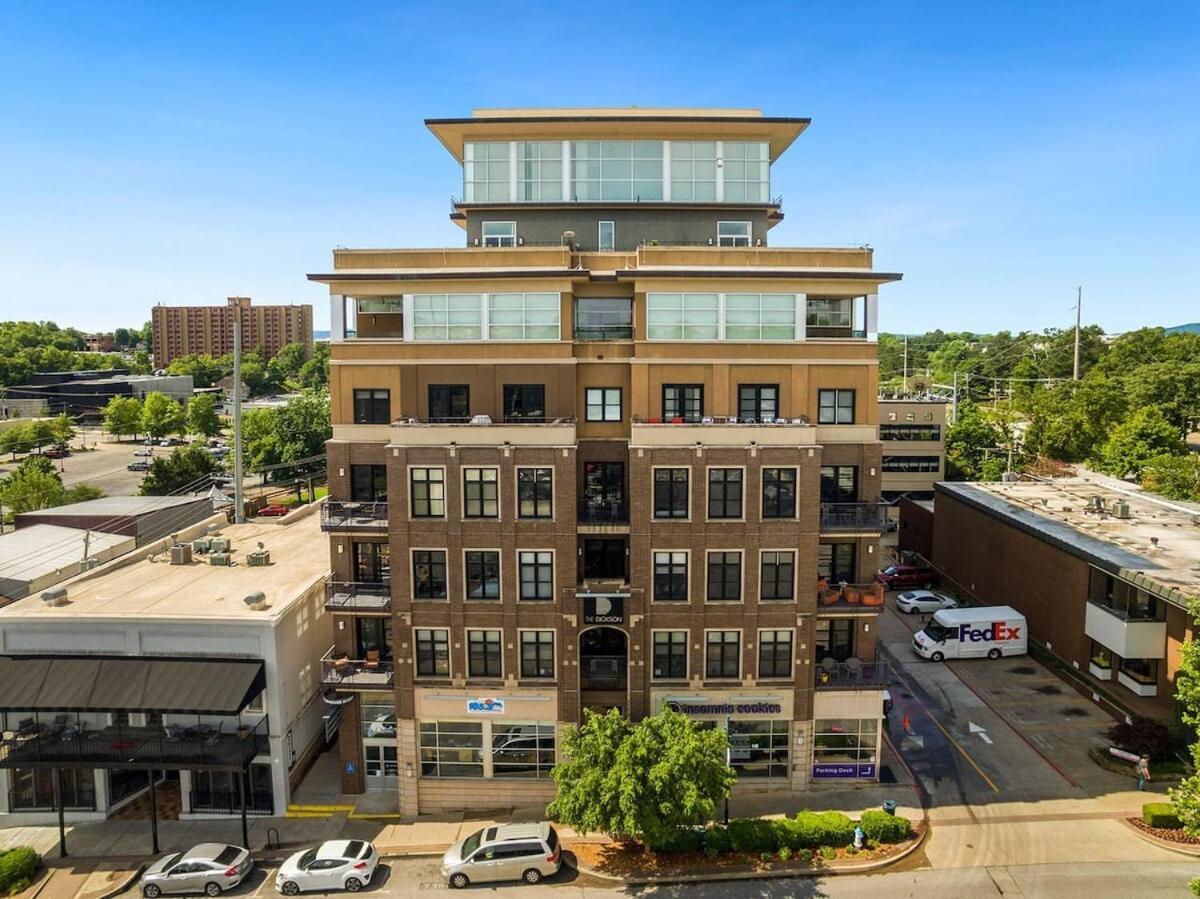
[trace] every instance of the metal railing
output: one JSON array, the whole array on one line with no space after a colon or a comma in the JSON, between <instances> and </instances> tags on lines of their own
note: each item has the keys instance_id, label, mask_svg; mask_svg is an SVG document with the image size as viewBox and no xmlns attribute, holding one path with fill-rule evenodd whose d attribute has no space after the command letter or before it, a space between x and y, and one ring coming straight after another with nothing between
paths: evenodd
<instances>
[{"instance_id":1,"label":"metal railing","mask_svg":"<svg viewBox=\"0 0 1200 899\"><path fill-rule=\"evenodd\" d=\"M242 799L237 791L192 790L190 794L190 812L227 814L232 815L241 813ZM245 797L247 813L263 815L274 815L274 802L272 793L268 790L252 790L247 792Z\"/></svg>"},{"instance_id":2,"label":"metal railing","mask_svg":"<svg viewBox=\"0 0 1200 899\"><path fill-rule=\"evenodd\" d=\"M773 427L791 426L796 427L807 427L810 423L806 416L799 416L788 418L779 417L766 419L742 418L735 416L717 416L705 415L697 418L680 416L667 418L663 417L649 417L633 416L632 421L637 424L681 426L750 426Z\"/></svg>"},{"instance_id":3,"label":"metal railing","mask_svg":"<svg viewBox=\"0 0 1200 899\"><path fill-rule=\"evenodd\" d=\"M629 520L629 512L628 503L625 500L599 503L582 501L578 504L577 516L578 523L591 524L627 524Z\"/></svg>"},{"instance_id":4,"label":"metal railing","mask_svg":"<svg viewBox=\"0 0 1200 899\"><path fill-rule=\"evenodd\" d=\"M821 578L817 586L818 611L835 611L847 609L855 610L865 608L876 611L882 611L885 597L885 590L882 584L875 582L864 584L853 584L846 582L830 584Z\"/></svg>"},{"instance_id":5,"label":"metal railing","mask_svg":"<svg viewBox=\"0 0 1200 899\"><path fill-rule=\"evenodd\" d=\"M332 648L322 658L322 685L340 688L366 688L371 689L390 686L393 680L394 668L392 661L380 658L352 659Z\"/></svg>"},{"instance_id":6,"label":"metal railing","mask_svg":"<svg viewBox=\"0 0 1200 899\"><path fill-rule=\"evenodd\" d=\"M364 529L386 529L388 522L388 502L342 502L326 500L322 505L321 514L321 528L325 531Z\"/></svg>"},{"instance_id":7,"label":"metal railing","mask_svg":"<svg viewBox=\"0 0 1200 899\"><path fill-rule=\"evenodd\" d=\"M822 531L851 530L877 530L882 531L886 528L888 504L863 502L851 503L823 503L821 507L820 527Z\"/></svg>"},{"instance_id":8,"label":"metal railing","mask_svg":"<svg viewBox=\"0 0 1200 899\"><path fill-rule=\"evenodd\" d=\"M390 582L386 581L378 583L358 582L344 582L326 581L325 609L332 611L361 611L386 612L390 610Z\"/></svg>"},{"instance_id":9,"label":"metal railing","mask_svg":"<svg viewBox=\"0 0 1200 899\"><path fill-rule=\"evenodd\" d=\"M573 339L581 341L607 341L632 340L634 336L634 330L632 324L622 325L590 325L578 323L574 324Z\"/></svg>"},{"instance_id":10,"label":"metal railing","mask_svg":"<svg viewBox=\"0 0 1200 899\"><path fill-rule=\"evenodd\" d=\"M842 662L837 662L827 657L815 667L815 684L816 688L844 689L884 687L888 685L889 670L886 662L879 659L867 662L852 658Z\"/></svg>"},{"instance_id":11,"label":"metal railing","mask_svg":"<svg viewBox=\"0 0 1200 899\"><path fill-rule=\"evenodd\" d=\"M29 793L11 789L8 793L8 811L13 812L54 812L58 809L53 792L33 794L31 803ZM73 797L65 801L63 805L64 811L96 811L96 803L94 795L89 803L76 801ZM87 777L92 777L89 771Z\"/></svg>"},{"instance_id":12,"label":"metal railing","mask_svg":"<svg viewBox=\"0 0 1200 899\"><path fill-rule=\"evenodd\" d=\"M542 426L567 425L575 423L574 416L531 416L494 418L485 414L478 414L468 418L456 417L420 418L406 416L398 419L392 423L397 426L452 425L466 427L486 427L492 425Z\"/></svg>"}]
</instances>

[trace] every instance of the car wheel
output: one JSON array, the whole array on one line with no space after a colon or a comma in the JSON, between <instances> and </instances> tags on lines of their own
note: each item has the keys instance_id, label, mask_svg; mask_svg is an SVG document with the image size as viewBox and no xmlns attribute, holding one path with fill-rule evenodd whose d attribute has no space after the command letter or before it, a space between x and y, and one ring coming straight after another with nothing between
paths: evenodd
<instances>
[{"instance_id":1,"label":"car wheel","mask_svg":"<svg viewBox=\"0 0 1200 899\"><path fill-rule=\"evenodd\" d=\"M300 889L298 884L292 881L286 881L281 887L281 891L284 895L293 896L300 894Z\"/></svg>"},{"instance_id":2,"label":"car wheel","mask_svg":"<svg viewBox=\"0 0 1200 899\"><path fill-rule=\"evenodd\" d=\"M469 878L464 874L460 872L452 875L449 879L450 887L456 889L461 889L466 887L469 883Z\"/></svg>"},{"instance_id":3,"label":"car wheel","mask_svg":"<svg viewBox=\"0 0 1200 899\"><path fill-rule=\"evenodd\" d=\"M214 882L210 882L205 885L204 890L205 894L210 897L215 897L220 896L222 889L218 883Z\"/></svg>"},{"instance_id":4,"label":"car wheel","mask_svg":"<svg viewBox=\"0 0 1200 899\"><path fill-rule=\"evenodd\" d=\"M538 869L530 868L523 873L523 880L527 883L532 885L541 881L542 875Z\"/></svg>"},{"instance_id":5,"label":"car wheel","mask_svg":"<svg viewBox=\"0 0 1200 899\"><path fill-rule=\"evenodd\" d=\"M157 899L161 895L161 891L160 887L154 884L150 884L143 887L142 894L147 899Z\"/></svg>"},{"instance_id":6,"label":"car wheel","mask_svg":"<svg viewBox=\"0 0 1200 899\"><path fill-rule=\"evenodd\" d=\"M943 662L945 658L943 652L934 652L930 657L932 661L937 662Z\"/></svg>"},{"instance_id":7,"label":"car wheel","mask_svg":"<svg viewBox=\"0 0 1200 899\"><path fill-rule=\"evenodd\" d=\"M353 893L361 890L363 885L362 881L354 877L349 877L345 883L345 889L349 892Z\"/></svg>"},{"instance_id":8,"label":"car wheel","mask_svg":"<svg viewBox=\"0 0 1200 899\"><path fill-rule=\"evenodd\" d=\"M988 658L993 660L998 659L1002 657L1002 651L998 648L992 648L988 653Z\"/></svg>"},{"instance_id":9,"label":"car wheel","mask_svg":"<svg viewBox=\"0 0 1200 899\"><path fill-rule=\"evenodd\" d=\"M909 607L908 612L911 615L917 615L922 611L918 607L914 605Z\"/></svg>"}]
</instances>

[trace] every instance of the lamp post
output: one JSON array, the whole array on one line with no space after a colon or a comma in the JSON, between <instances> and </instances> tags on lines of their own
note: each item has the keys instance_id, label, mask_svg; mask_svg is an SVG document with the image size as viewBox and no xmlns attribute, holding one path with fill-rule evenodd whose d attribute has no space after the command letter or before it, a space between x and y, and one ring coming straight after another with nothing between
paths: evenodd
<instances>
[{"instance_id":1,"label":"lamp post","mask_svg":"<svg viewBox=\"0 0 1200 899\"><path fill-rule=\"evenodd\" d=\"M724 722L727 741L726 752L726 761L727 767L731 767L731 747L729 741L729 718L727 715ZM730 815L729 798L728 791L724 800L724 825L728 828Z\"/></svg>"}]
</instances>

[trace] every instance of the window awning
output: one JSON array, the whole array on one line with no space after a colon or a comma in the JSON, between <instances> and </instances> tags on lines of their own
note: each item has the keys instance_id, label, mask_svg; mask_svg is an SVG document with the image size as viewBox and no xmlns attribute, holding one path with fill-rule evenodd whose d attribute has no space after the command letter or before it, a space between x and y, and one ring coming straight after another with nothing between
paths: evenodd
<instances>
[{"instance_id":1,"label":"window awning","mask_svg":"<svg viewBox=\"0 0 1200 899\"><path fill-rule=\"evenodd\" d=\"M154 712L178 714L236 715L266 687L262 660L240 659L30 655L26 656L0 656L0 711L111 712Z\"/></svg>"}]
</instances>

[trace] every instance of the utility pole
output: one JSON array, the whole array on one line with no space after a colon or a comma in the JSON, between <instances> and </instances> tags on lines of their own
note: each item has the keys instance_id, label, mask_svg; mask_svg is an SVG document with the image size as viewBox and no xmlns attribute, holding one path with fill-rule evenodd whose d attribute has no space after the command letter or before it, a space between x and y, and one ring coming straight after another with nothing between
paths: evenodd
<instances>
[{"instance_id":1,"label":"utility pole","mask_svg":"<svg viewBox=\"0 0 1200 899\"><path fill-rule=\"evenodd\" d=\"M233 407L234 429L234 468L233 472L234 490L234 521L239 524L244 522L242 441L242 382L241 377L242 305L239 299L235 300L233 311L233 386L234 396Z\"/></svg>"},{"instance_id":2,"label":"utility pole","mask_svg":"<svg viewBox=\"0 0 1200 899\"><path fill-rule=\"evenodd\" d=\"M1076 308L1077 314L1074 339L1074 354L1073 379L1077 381L1080 377L1080 334L1081 318L1082 296L1082 286L1077 287L1077 303Z\"/></svg>"},{"instance_id":3,"label":"utility pole","mask_svg":"<svg viewBox=\"0 0 1200 899\"><path fill-rule=\"evenodd\" d=\"M904 395L907 395L908 365L908 335L905 333L904 338L903 365L903 380L902 391Z\"/></svg>"},{"instance_id":4,"label":"utility pole","mask_svg":"<svg viewBox=\"0 0 1200 899\"><path fill-rule=\"evenodd\" d=\"M954 373L953 386L953 395L951 415L951 424L956 423L957 419L958 397L958 374L956 370Z\"/></svg>"}]
</instances>

